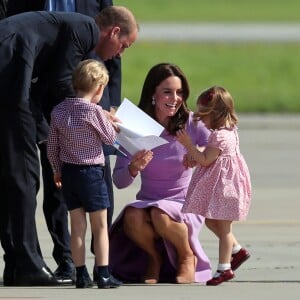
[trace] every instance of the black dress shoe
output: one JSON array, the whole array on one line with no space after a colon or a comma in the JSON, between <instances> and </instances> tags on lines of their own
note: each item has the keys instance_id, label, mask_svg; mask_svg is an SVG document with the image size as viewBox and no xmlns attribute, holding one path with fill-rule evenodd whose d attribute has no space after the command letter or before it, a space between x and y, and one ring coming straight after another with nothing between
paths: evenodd
<instances>
[{"instance_id":1,"label":"black dress shoe","mask_svg":"<svg viewBox=\"0 0 300 300\"><path fill-rule=\"evenodd\" d=\"M6 286L14 286L15 280L15 265L7 262L6 261L3 273L3 285Z\"/></svg>"},{"instance_id":2,"label":"black dress shoe","mask_svg":"<svg viewBox=\"0 0 300 300\"><path fill-rule=\"evenodd\" d=\"M94 286L94 284L90 277L87 269L85 265L84 266L78 267L76 269L76 288L90 288Z\"/></svg>"},{"instance_id":3,"label":"black dress shoe","mask_svg":"<svg viewBox=\"0 0 300 300\"><path fill-rule=\"evenodd\" d=\"M16 272L15 276L14 285L17 286L56 286L61 284L58 282L53 274L48 267L44 266L42 269L35 272L25 273L27 272Z\"/></svg>"},{"instance_id":4,"label":"black dress shoe","mask_svg":"<svg viewBox=\"0 0 300 300\"><path fill-rule=\"evenodd\" d=\"M63 285L70 285L74 284L76 279L75 272L75 268L73 263L68 261L64 261L60 263L55 271L54 270L54 275L57 281Z\"/></svg>"},{"instance_id":5,"label":"black dress shoe","mask_svg":"<svg viewBox=\"0 0 300 300\"><path fill-rule=\"evenodd\" d=\"M3 285L6 286L14 286L15 281L14 278L14 269L8 269L5 267L3 274Z\"/></svg>"},{"instance_id":6,"label":"black dress shoe","mask_svg":"<svg viewBox=\"0 0 300 300\"><path fill-rule=\"evenodd\" d=\"M15 270L15 260L13 256L9 256L6 254L4 254L3 257L4 262L3 279L3 285L6 286L14 286Z\"/></svg>"},{"instance_id":7,"label":"black dress shoe","mask_svg":"<svg viewBox=\"0 0 300 300\"><path fill-rule=\"evenodd\" d=\"M88 276L82 276L78 277L77 275L76 282L76 288L90 288L94 286L94 284L90 277Z\"/></svg>"},{"instance_id":8,"label":"black dress shoe","mask_svg":"<svg viewBox=\"0 0 300 300\"><path fill-rule=\"evenodd\" d=\"M123 284L122 282L113 277L113 275L110 275L110 276L106 278L107 277L103 277L99 275L97 277L97 282L98 288L104 289L109 288L116 288Z\"/></svg>"}]
</instances>

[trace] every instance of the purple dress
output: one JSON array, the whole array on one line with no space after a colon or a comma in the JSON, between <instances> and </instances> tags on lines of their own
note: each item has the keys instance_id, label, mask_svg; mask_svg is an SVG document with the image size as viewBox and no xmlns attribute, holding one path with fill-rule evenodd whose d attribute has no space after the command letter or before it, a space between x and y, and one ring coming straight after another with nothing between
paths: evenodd
<instances>
[{"instance_id":1,"label":"purple dress","mask_svg":"<svg viewBox=\"0 0 300 300\"><path fill-rule=\"evenodd\" d=\"M177 222L184 222L188 228L190 245L197 259L197 263L195 277L195 282L205 282L211 278L211 268L209 260L203 250L199 240L199 233L204 223L204 218L198 215L187 213L182 213L181 211L186 195L188 187L192 174L192 168L185 169L182 163L183 157L186 152L183 146L177 141L176 137L171 135L165 130L161 136L170 142L152 150L154 154L153 158L144 170L140 172L141 178L141 187L136 196L136 200L129 203L126 205L139 208L156 207L161 209ZM125 282L138 283L146 272L147 264L147 254L133 243L124 233L122 229L122 222L123 210L114 222L110 231L110 264L113 274ZM159 282L175 282L177 266L177 255L175 247L165 240L161 239L156 246L161 252L163 260ZM116 163L113 174L113 178L115 185L119 188L124 188L130 185L134 179L130 174L128 170L129 158L118 157ZM186 129L192 138L195 144L204 147L207 143L209 132L201 121L196 123L192 121L192 114L190 114Z\"/></svg>"}]
</instances>

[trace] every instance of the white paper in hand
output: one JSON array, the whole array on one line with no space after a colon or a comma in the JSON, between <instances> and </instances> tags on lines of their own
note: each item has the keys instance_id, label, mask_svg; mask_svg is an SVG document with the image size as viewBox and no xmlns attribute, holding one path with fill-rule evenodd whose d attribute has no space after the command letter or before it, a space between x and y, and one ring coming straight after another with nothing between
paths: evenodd
<instances>
[{"instance_id":1,"label":"white paper in hand","mask_svg":"<svg viewBox=\"0 0 300 300\"><path fill-rule=\"evenodd\" d=\"M163 131L165 127L162 126L148 115L145 113L129 100L125 98L122 102L116 113L116 117L123 122L118 124L120 131L117 135L117 140L120 145L126 149L129 153L133 155L137 152L141 150L149 150L169 142L159 136Z\"/></svg>"}]
</instances>

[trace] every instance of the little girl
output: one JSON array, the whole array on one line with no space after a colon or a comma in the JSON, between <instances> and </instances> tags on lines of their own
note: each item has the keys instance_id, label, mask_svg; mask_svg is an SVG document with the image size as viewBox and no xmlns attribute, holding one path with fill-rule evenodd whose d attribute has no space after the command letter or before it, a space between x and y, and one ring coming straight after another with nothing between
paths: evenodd
<instances>
[{"instance_id":1,"label":"little girl","mask_svg":"<svg viewBox=\"0 0 300 300\"><path fill-rule=\"evenodd\" d=\"M182 211L186 213L192 213L201 215L206 218L205 222L207 226L219 239L219 262L217 270L213 278L206 282L207 285L217 285L234 278L233 270L235 270L245 261L250 257L250 253L239 245L232 232L232 222L245 219L249 210L251 199L251 188L250 177L248 168L239 148L239 139L236 126L237 122L237 117L234 108L233 100L228 91L221 87L214 86L201 93L197 101L198 111L194 116L196 120L200 118L211 132L206 149L202 152L193 145L192 141L184 129L177 131L177 137L179 142L184 145L187 150L187 156L194 161L197 166L191 180L187 194L186 200L183 206Z\"/></svg>"}]
</instances>

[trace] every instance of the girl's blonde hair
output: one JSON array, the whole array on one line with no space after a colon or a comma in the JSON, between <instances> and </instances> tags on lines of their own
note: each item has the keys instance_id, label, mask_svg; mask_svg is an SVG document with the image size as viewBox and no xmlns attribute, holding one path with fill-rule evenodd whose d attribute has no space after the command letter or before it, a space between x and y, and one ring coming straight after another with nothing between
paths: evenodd
<instances>
[{"instance_id":1,"label":"girl's blonde hair","mask_svg":"<svg viewBox=\"0 0 300 300\"><path fill-rule=\"evenodd\" d=\"M210 116L210 123L211 129L217 129L223 126L227 126L231 127L237 124L238 120L234 107L234 102L232 97L228 91L224 88L219 86L213 86L203 91L199 96L197 100L197 105L198 109L194 116L199 119L204 116Z\"/></svg>"},{"instance_id":2,"label":"girl's blonde hair","mask_svg":"<svg viewBox=\"0 0 300 300\"><path fill-rule=\"evenodd\" d=\"M74 90L77 91L89 92L95 89L101 85L106 86L108 82L109 78L107 69L103 63L99 61L92 59L88 59L80 62L75 69L73 73L72 80Z\"/></svg>"}]
</instances>

